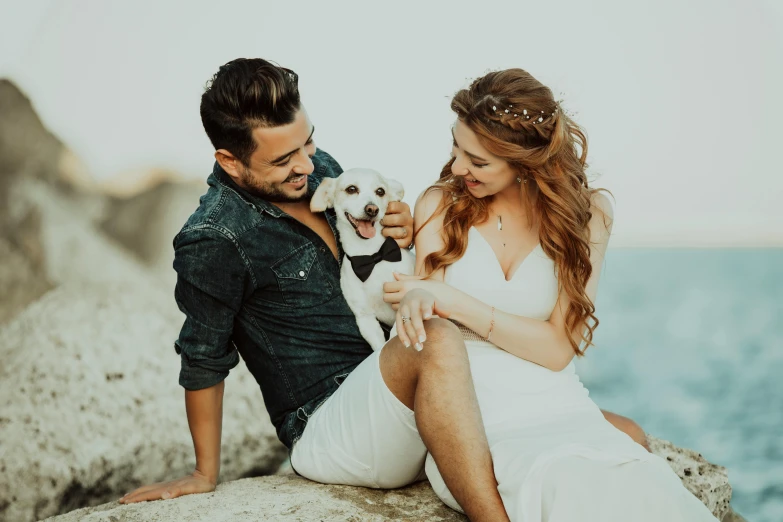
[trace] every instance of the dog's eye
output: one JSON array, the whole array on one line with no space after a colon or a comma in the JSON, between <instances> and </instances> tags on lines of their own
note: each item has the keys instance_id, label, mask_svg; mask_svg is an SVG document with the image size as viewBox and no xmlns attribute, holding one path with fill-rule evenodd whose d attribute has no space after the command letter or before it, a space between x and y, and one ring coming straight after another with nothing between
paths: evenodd
<instances>
[{"instance_id":1,"label":"dog's eye","mask_svg":"<svg viewBox=\"0 0 783 522\"><path fill-rule=\"evenodd\" d=\"M379 188L376 190L376 194L380 197L382 197L385 195L385 191L383 188Z\"/></svg>"},{"instance_id":2,"label":"dog's eye","mask_svg":"<svg viewBox=\"0 0 783 522\"><path fill-rule=\"evenodd\" d=\"M350 185L344 190L349 194L354 194L358 193L358 189L356 186Z\"/></svg>"}]
</instances>

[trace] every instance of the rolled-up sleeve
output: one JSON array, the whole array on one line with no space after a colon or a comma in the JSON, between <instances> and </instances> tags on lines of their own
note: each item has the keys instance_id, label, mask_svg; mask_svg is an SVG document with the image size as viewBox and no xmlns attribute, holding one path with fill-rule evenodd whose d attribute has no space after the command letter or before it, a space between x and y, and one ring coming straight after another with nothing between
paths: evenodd
<instances>
[{"instance_id":1,"label":"rolled-up sleeve","mask_svg":"<svg viewBox=\"0 0 783 522\"><path fill-rule=\"evenodd\" d=\"M177 273L175 296L178 307L185 315L185 320L175 345L175 351L181 356L180 385L189 390L197 390L210 387L223 381L240 360L232 341L234 325L249 287L250 276L236 243L221 231L207 227L195 227L181 231L174 240L175 255L174 268Z\"/></svg>"}]
</instances>

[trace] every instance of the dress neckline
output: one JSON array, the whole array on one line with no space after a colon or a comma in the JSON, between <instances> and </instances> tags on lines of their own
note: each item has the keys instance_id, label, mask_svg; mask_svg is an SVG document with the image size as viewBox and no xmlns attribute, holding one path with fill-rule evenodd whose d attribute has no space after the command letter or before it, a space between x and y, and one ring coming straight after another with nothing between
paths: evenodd
<instances>
[{"instance_id":1,"label":"dress neckline","mask_svg":"<svg viewBox=\"0 0 783 522\"><path fill-rule=\"evenodd\" d=\"M496 262L496 266L498 267L503 278L507 282L513 281L519 271L526 262L540 246L540 242L537 242L535 246L518 262L511 273L511 277L509 280L507 277L500 262L491 245L476 227L472 225L470 230L475 232L480 237L482 241L488 248Z\"/></svg>"}]
</instances>

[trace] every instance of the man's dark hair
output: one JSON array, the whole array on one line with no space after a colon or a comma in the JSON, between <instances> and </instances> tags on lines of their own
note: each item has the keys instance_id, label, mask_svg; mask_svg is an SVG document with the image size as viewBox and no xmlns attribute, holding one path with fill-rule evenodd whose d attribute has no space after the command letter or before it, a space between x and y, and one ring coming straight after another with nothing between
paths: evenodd
<instances>
[{"instance_id":1,"label":"man's dark hair","mask_svg":"<svg viewBox=\"0 0 783 522\"><path fill-rule=\"evenodd\" d=\"M223 65L208 83L201 100L200 111L203 126L215 150L226 149L244 165L249 167L249 158L257 148L251 132L258 127L274 127L292 123L300 106L300 97L298 87L298 76L294 72L262 59L239 58Z\"/></svg>"}]
</instances>

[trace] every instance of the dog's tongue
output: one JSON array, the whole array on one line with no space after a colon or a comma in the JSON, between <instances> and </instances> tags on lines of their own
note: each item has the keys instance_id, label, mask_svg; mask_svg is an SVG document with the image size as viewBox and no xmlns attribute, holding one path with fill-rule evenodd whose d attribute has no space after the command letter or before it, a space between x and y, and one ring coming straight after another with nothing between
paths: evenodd
<instances>
[{"instance_id":1,"label":"dog's tongue","mask_svg":"<svg viewBox=\"0 0 783 522\"><path fill-rule=\"evenodd\" d=\"M365 220L357 220L357 230L362 237L366 239L370 239L374 237L376 231L372 222Z\"/></svg>"}]
</instances>

